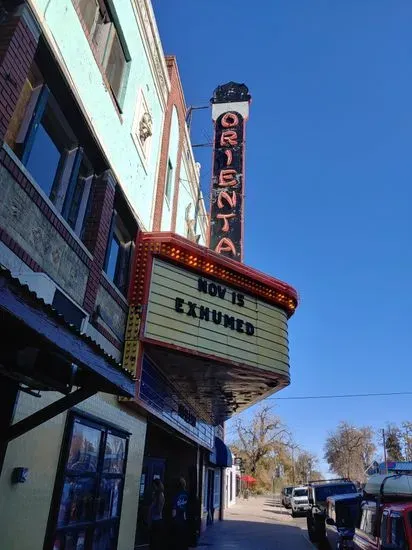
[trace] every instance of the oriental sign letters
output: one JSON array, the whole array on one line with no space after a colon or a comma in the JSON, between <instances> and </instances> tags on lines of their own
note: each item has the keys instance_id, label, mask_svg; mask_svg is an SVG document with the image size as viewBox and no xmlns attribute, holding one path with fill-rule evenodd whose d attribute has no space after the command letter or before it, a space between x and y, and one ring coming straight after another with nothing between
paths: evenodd
<instances>
[{"instance_id":1,"label":"oriental sign letters","mask_svg":"<svg viewBox=\"0 0 412 550\"><path fill-rule=\"evenodd\" d=\"M210 242L210 248L218 253L232 258L241 261L243 256L243 169L244 143L244 121L241 114L231 111L220 115L216 121L215 129L214 160L212 184L211 215Z\"/></svg>"}]
</instances>

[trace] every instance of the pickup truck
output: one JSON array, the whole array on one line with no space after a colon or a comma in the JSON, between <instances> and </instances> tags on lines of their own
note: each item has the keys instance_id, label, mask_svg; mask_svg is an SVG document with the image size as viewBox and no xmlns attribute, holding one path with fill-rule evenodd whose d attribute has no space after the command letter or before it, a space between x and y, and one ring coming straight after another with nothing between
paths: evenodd
<instances>
[{"instance_id":1,"label":"pickup truck","mask_svg":"<svg viewBox=\"0 0 412 550\"><path fill-rule=\"evenodd\" d=\"M310 481L308 485L308 493L309 507L307 513L307 525L308 535L311 542L324 543L326 538L326 516L327 500L330 496L357 493L356 485L348 479L339 478L341 479Z\"/></svg>"},{"instance_id":2,"label":"pickup truck","mask_svg":"<svg viewBox=\"0 0 412 550\"><path fill-rule=\"evenodd\" d=\"M359 550L412 550L412 527L411 523L412 515L412 502L399 502L383 503L379 505L376 501L365 501L362 503L360 523L355 532L354 541L355 548Z\"/></svg>"}]
</instances>

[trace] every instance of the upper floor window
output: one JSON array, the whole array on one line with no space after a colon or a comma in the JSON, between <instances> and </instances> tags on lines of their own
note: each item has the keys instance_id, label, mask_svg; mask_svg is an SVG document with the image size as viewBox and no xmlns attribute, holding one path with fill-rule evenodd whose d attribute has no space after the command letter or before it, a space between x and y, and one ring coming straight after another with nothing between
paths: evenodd
<instances>
[{"instance_id":1,"label":"upper floor window","mask_svg":"<svg viewBox=\"0 0 412 550\"><path fill-rule=\"evenodd\" d=\"M168 161L166 178L165 195L170 205L171 197L172 199L173 178L173 166L171 160L169 159Z\"/></svg>"},{"instance_id":2,"label":"upper floor window","mask_svg":"<svg viewBox=\"0 0 412 550\"><path fill-rule=\"evenodd\" d=\"M73 0L81 17L85 31L89 36L92 42L95 54L98 62L103 68L113 94L120 109L122 108L127 80L130 67L130 58L112 2L104 0Z\"/></svg>"},{"instance_id":3,"label":"upper floor window","mask_svg":"<svg viewBox=\"0 0 412 550\"><path fill-rule=\"evenodd\" d=\"M73 229L80 235L82 228L93 175L93 167L87 159L84 151L56 99L52 93L37 64L33 62L17 104L13 119L7 131L5 138L6 143L13 149L33 178Z\"/></svg>"},{"instance_id":4,"label":"upper floor window","mask_svg":"<svg viewBox=\"0 0 412 550\"><path fill-rule=\"evenodd\" d=\"M128 288L131 262L136 234L136 229L129 228L130 224L126 225L126 219L121 216L120 211L114 210L112 218L111 226L107 245L104 269L108 278L113 282L123 295L126 295ZM117 199L117 203L121 202Z\"/></svg>"}]
</instances>

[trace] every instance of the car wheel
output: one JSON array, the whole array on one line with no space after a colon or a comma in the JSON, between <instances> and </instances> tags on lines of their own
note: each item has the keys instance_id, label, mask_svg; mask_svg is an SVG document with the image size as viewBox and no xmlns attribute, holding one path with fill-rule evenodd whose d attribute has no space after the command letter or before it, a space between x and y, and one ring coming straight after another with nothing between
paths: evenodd
<instances>
[{"instance_id":1,"label":"car wheel","mask_svg":"<svg viewBox=\"0 0 412 550\"><path fill-rule=\"evenodd\" d=\"M308 517L307 519L307 528L309 540L314 543L317 542L316 535L315 531L313 527L313 523Z\"/></svg>"},{"instance_id":2,"label":"car wheel","mask_svg":"<svg viewBox=\"0 0 412 550\"><path fill-rule=\"evenodd\" d=\"M296 517L296 514L294 510L292 509L291 515L293 519L294 518Z\"/></svg>"},{"instance_id":3,"label":"car wheel","mask_svg":"<svg viewBox=\"0 0 412 550\"><path fill-rule=\"evenodd\" d=\"M323 543L326 539L326 528L323 519L319 519L321 520L315 520L315 529L316 533L315 535L317 540L321 543Z\"/></svg>"}]
</instances>

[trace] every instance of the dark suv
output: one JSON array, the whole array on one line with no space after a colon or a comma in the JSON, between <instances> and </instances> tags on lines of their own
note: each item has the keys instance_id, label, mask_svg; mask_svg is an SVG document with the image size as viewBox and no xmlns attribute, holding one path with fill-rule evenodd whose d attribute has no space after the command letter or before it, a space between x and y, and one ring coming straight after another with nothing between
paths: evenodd
<instances>
[{"instance_id":1,"label":"dark suv","mask_svg":"<svg viewBox=\"0 0 412 550\"><path fill-rule=\"evenodd\" d=\"M340 478L341 479L310 481L308 485L308 492L309 508L307 512L307 523L308 535L311 542L323 542L326 537L326 526L325 526L327 498L331 496L345 494L354 493L358 492L355 485L350 479Z\"/></svg>"}]
</instances>

